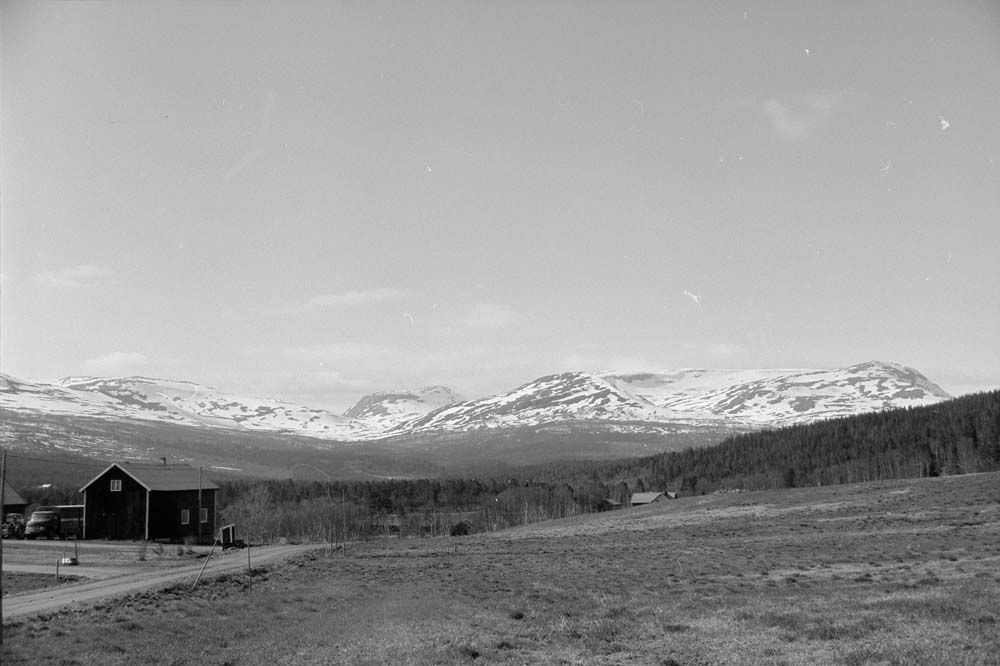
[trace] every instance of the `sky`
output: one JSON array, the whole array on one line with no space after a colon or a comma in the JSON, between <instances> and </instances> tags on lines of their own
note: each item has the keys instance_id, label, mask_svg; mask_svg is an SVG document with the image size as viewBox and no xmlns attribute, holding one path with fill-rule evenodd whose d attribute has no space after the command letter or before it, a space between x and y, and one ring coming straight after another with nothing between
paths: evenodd
<instances>
[{"instance_id":1,"label":"sky","mask_svg":"<svg viewBox=\"0 0 1000 666\"><path fill-rule=\"evenodd\" d=\"M342 411L368 392L443 384L469 399L504 391L543 375L563 371L661 371L677 368L836 368L877 359L915 367L954 395L1000 386L1000 4L977 2L466 2L122 3L0 2L0 366L7 375L45 381L73 375L139 375L197 382L218 389Z\"/></svg>"}]
</instances>

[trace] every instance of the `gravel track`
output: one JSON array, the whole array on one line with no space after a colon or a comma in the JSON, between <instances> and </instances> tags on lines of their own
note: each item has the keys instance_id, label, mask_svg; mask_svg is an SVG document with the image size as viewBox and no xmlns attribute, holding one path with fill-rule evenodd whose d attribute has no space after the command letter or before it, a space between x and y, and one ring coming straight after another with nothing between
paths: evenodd
<instances>
[{"instance_id":1,"label":"gravel track","mask_svg":"<svg viewBox=\"0 0 1000 666\"><path fill-rule=\"evenodd\" d=\"M188 580L193 583L204 565L206 576L246 568L248 564L245 551L230 552L220 556L215 555L205 564L204 560L164 570L135 572L108 578L46 588L3 598L3 621L15 617L51 612L79 604L89 604L109 597L122 596L135 592ZM265 564L286 559L312 550L323 548L323 544L269 546L252 548L250 552L251 565L255 567ZM66 574L76 573L67 569Z\"/></svg>"}]
</instances>

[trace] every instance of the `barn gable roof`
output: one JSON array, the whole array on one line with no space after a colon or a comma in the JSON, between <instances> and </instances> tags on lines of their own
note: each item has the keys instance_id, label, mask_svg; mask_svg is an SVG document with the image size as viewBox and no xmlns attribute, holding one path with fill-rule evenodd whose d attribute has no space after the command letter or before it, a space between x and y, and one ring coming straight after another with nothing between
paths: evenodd
<instances>
[{"instance_id":1,"label":"barn gable roof","mask_svg":"<svg viewBox=\"0 0 1000 666\"><path fill-rule=\"evenodd\" d=\"M5 481L2 490L2 503L5 505L22 505L27 504L24 499L20 496L10 484Z\"/></svg>"},{"instance_id":2,"label":"barn gable roof","mask_svg":"<svg viewBox=\"0 0 1000 666\"><path fill-rule=\"evenodd\" d=\"M635 493L632 495L631 502L632 505L640 505L654 502L662 496L663 492L644 492L642 493Z\"/></svg>"},{"instance_id":3,"label":"barn gable roof","mask_svg":"<svg viewBox=\"0 0 1000 666\"><path fill-rule=\"evenodd\" d=\"M81 488L79 492L85 492L88 487L113 468L117 468L122 472L129 476L148 491L173 491L196 490L216 490L220 487L206 476L200 473L198 469L189 466L144 464L133 464L113 463ZM199 475L201 478L199 486Z\"/></svg>"}]
</instances>

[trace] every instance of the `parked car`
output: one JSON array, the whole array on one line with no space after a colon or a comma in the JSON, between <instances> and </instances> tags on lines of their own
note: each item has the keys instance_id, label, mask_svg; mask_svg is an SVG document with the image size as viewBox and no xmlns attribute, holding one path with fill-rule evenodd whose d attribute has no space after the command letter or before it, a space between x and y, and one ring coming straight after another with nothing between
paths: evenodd
<instances>
[{"instance_id":1,"label":"parked car","mask_svg":"<svg viewBox=\"0 0 1000 666\"><path fill-rule=\"evenodd\" d=\"M3 538L10 538L23 539L25 535L25 523L23 515L15 513L10 513L5 516L0 530L0 535Z\"/></svg>"}]
</instances>

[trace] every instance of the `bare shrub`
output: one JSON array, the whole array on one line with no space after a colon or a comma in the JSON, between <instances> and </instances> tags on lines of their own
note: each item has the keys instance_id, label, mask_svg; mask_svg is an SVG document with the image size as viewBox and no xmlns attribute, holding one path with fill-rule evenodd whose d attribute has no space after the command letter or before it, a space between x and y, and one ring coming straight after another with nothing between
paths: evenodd
<instances>
[{"instance_id":1,"label":"bare shrub","mask_svg":"<svg viewBox=\"0 0 1000 666\"><path fill-rule=\"evenodd\" d=\"M221 512L223 521L236 524L238 532L243 534L247 542L253 544L267 543L274 535L273 525L274 507L270 490L265 485L259 484L247 487L226 507Z\"/></svg>"}]
</instances>

